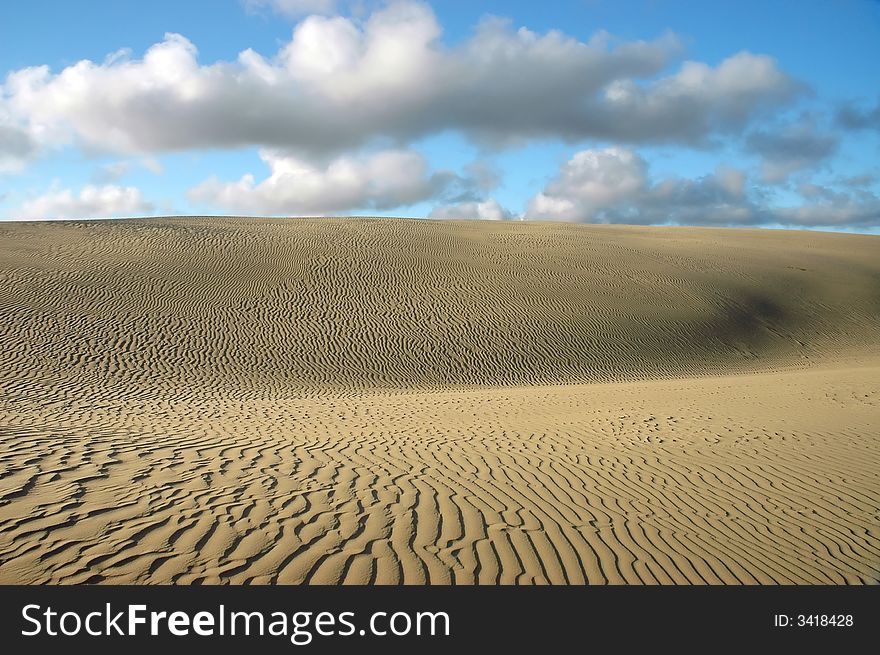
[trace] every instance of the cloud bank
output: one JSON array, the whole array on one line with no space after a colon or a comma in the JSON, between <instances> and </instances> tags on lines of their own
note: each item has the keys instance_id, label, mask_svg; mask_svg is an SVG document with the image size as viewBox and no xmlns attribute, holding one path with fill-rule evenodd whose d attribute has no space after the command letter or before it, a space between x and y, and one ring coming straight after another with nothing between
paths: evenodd
<instances>
[{"instance_id":1,"label":"cloud bank","mask_svg":"<svg viewBox=\"0 0 880 655\"><path fill-rule=\"evenodd\" d=\"M746 173L723 165L711 174L697 179L677 178L651 180L646 161L629 149L611 147L580 151L562 165L558 174L529 203L524 215L528 219L562 220L579 222L737 226L769 224L816 227L871 227L880 225L880 198L865 189L841 191L814 185L801 186L800 193L805 203L791 207L770 207L766 202L761 189L749 188Z\"/></svg>"},{"instance_id":2,"label":"cloud bank","mask_svg":"<svg viewBox=\"0 0 880 655\"><path fill-rule=\"evenodd\" d=\"M580 140L588 138L613 139L629 143L698 143L719 132L735 130L763 110L786 103L801 89L770 57L741 51L714 67L688 60L670 75L657 77L681 52L679 41L670 34L651 41L618 42L601 32L585 43L554 30L541 35L497 18L484 19L470 40L451 48L440 43L441 28L428 5L398 1L360 21L348 17L311 15L296 25L291 38L270 59L248 48L234 62L199 63L196 46L180 34L169 34L137 60L120 51L99 64L85 59L54 74L46 65L11 71L2 87L3 125L0 142L5 158L25 158L30 148L27 136L37 143L77 141L87 148L123 153L151 153L203 148L270 147L324 158L383 139L399 144L449 129L457 130L482 143L499 146L537 138Z\"/></svg>"}]
</instances>

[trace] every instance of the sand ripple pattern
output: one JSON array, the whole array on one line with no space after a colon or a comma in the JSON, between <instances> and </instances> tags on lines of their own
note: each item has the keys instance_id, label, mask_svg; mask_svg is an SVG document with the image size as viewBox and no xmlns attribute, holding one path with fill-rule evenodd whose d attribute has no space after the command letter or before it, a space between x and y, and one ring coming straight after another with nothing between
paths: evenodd
<instances>
[{"instance_id":1,"label":"sand ripple pattern","mask_svg":"<svg viewBox=\"0 0 880 655\"><path fill-rule=\"evenodd\" d=\"M638 584L875 583L880 575L880 262L875 237L739 231L368 220L292 221L162 220L0 225L0 583L175 583Z\"/></svg>"},{"instance_id":2,"label":"sand ripple pattern","mask_svg":"<svg viewBox=\"0 0 880 655\"><path fill-rule=\"evenodd\" d=\"M880 420L880 392L863 393L880 375L880 367L863 369L605 385L236 402L200 399L96 403L93 398L19 412L7 404L3 433L3 475L0 479L0 582L77 583L564 583L872 583L880 577Z\"/></svg>"},{"instance_id":3,"label":"sand ripple pattern","mask_svg":"<svg viewBox=\"0 0 880 655\"><path fill-rule=\"evenodd\" d=\"M208 394L218 387L251 396L269 396L292 388L397 389L597 382L715 374L805 364L880 344L880 272L878 239L871 236L698 229L366 219L313 220L159 219L0 225L0 368L7 384L20 387L35 375L121 386L124 393L164 387L172 394L198 386Z\"/></svg>"}]
</instances>

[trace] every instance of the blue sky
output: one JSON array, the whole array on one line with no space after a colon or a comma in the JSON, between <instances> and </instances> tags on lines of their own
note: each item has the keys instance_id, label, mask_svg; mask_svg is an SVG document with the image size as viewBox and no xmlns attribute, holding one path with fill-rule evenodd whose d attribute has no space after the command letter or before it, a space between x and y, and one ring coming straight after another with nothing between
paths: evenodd
<instances>
[{"instance_id":1,"label":"blue sky","mask_svg":"<svg viewBox=\"0 0 880 655\"><path fill-rule=\"evenodd\" d=\"M69 3L34 0L0 8L0 217L11 219L181 214L262 215L386 215L636 223L764 226L880 232L880 2L864 0L777 2L572 1L568 2L381 2L333 0L239 0Z\"/></svg>"}]
</instances>

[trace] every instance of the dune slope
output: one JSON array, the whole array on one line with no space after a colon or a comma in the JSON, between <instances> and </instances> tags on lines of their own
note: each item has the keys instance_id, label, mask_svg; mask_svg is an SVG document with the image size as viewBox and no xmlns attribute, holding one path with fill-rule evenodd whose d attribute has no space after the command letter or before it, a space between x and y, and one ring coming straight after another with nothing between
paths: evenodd
<instances>
[{"instance_id":1,"label":"dune slope","mask_svg":"<svg viewBox=\"0 0 880 655\"><path fill-rule=\"evenodd\" d=\"M183 218L0 225L0 582L623 583L871 583L880 574L880 237L748 230L365 219L286 220Z\"/></svg>"},{"instance_id":2,"label":"dune slope","mask_svg":"<svg viewBox=\"0 0 880 655\"><path fill-rule=\"evenodd\" d=\"M758 231L427 221L352 220L275 221L204 219L0 225L3 264L0 303L15 319L2 325L3 371L38 370L82 382L85 376L103 384L222 387L260 394L297 387L399 388L621 380L760 369L879 343L880 274L877 237Z\"/></svg>"}]
</instances>

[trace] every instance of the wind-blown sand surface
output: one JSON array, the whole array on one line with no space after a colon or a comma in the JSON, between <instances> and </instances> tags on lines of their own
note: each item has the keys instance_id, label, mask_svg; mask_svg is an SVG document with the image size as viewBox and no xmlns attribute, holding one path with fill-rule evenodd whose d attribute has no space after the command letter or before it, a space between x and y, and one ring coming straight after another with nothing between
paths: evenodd
<instances>
[{"instance_id":1,"label":"wind-blown sand surface","mask_svg":"<svg viewBox=\"0 0 880 655\"><path fill-rule=\"evenodd\" d=\"M0 582L217 583L874 583L880 578L880 237L776 231L366 219L282 220L191 218L0 225Z\"/></svg>"}]
</instances>

